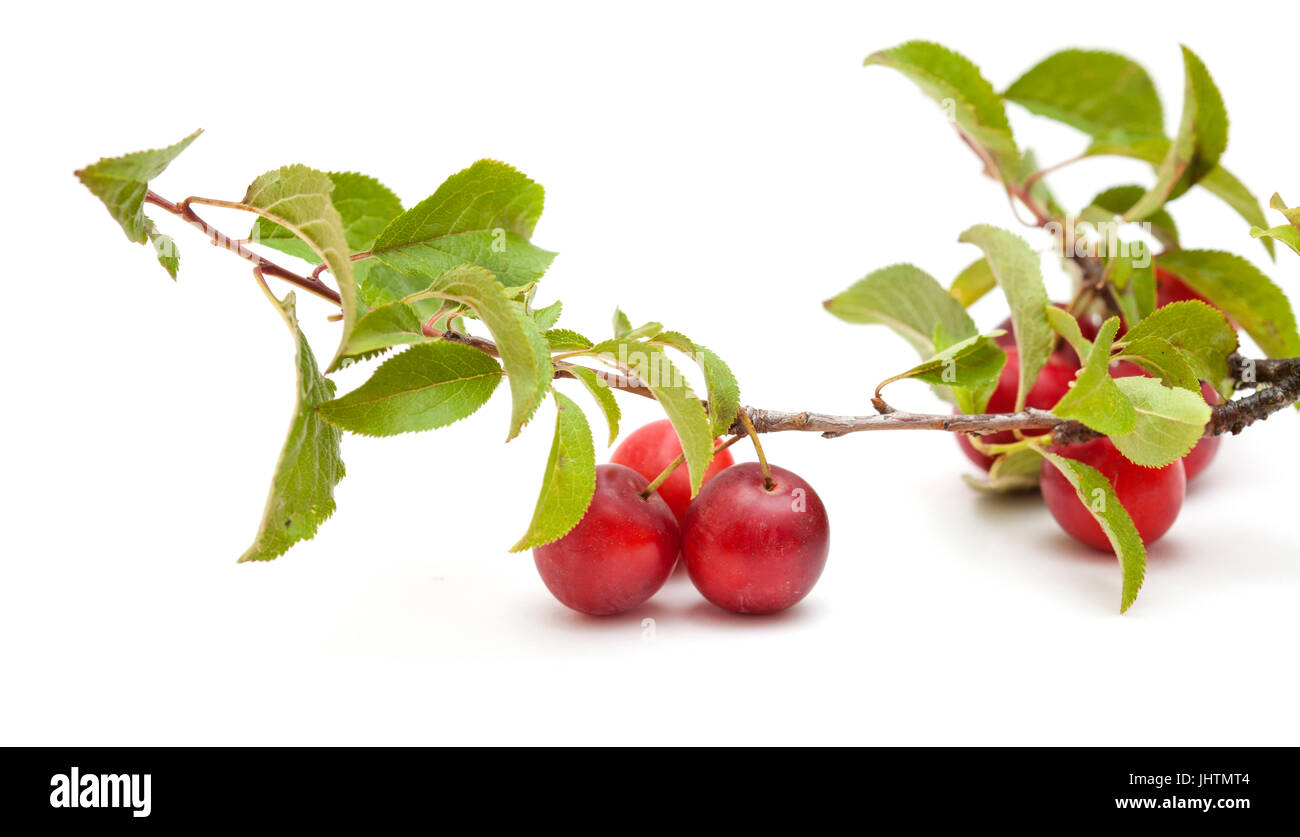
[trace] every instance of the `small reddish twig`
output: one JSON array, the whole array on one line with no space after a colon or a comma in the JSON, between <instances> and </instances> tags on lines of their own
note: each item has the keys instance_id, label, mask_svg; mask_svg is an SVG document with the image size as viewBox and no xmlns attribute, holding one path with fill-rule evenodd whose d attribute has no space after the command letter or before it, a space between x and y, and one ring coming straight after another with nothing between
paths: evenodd
<instances>
[{"instance_id":1,"label":"small reddish twig","mask_svg":"<svg viewBox=\"0 0 1300 837\"><path fill-rule=\"evenodd\" d=\"M196 203L242 209L241 205L209 199L188 198L179 204L173 203L150 190L145 194L147 202L181 218L205 233L214 245L231 252L250 262L266 276L273 276L330 301L341 307L342 301L339 293L315 277L306 277L285 268L249 249L239 240L226 235L197 215L190 204Z\"/></svg>"}]
</instances>

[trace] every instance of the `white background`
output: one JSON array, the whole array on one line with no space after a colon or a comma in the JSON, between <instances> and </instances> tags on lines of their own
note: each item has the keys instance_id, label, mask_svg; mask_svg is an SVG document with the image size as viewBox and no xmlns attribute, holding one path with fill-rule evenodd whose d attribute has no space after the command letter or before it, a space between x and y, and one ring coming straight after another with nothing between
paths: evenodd
<instances>
[{"instance_id":1,"label":"white background","mask_svg":"<svg viewBox=\"0 0 1300 837\"><path fill-rule=\"evenodd\" d=\"M257 173L288 162L372 173L414 204L451 173L486 155L513 163L548 188L536 243L560 252L540 297L565 300L564 326L602 334L614 305L693 335L728 358L753 406L865 413L873 383L912 364L911 349L887 332L834 321L819 303L874 268L909 259L946 282L976 254L955 239L974 222L1016 226L1006 202L926 98L897 73L860 66L868 52L921 36L967 53L1000 89L1049 52L1077 44L1138 56L1156 78L1173 131L1183 95L1179 41L1197 49L1219 83L1233 122L1225 163L1261 197L1300 195L1295 152L1294 4L1104 4L653 4L638 12L608 5L321 3L272 11L263 3L16 6L7 12L3 49L6 265L0 614L0 742L62 744L279 743L1300 743L1295 710L1299 577L1294 511L1298 418L1286 412L1234 440L1191 492L1175 530L1153 548L1147 583L1134 609L1120 617L1117 566L1065 538L1036 498L989 500L968 490L957 475L969 468L949 437L917 432L835 440L784 433L767 441L770 458L808 478L830 508L834 544L826 574L806 602L777 618L736 618L710 607L679 576L641 611L599 621L566 611L545 592L528 556L505 553L527 523L550 439L551 409L508 447L505 387L472 422L386 441L347 437L338 511L317 537L270 565L235 565L254 532L292 404L290 339L241 262L170 218L159 219L182 247L182 278L170 283L144 247L132 246L71 172L98 157L171 143L200 126L207 131L155 185L164 195L238 198ZM1187 243L1246 254L1291 292L1300 289L1300 261L1287 251L1271 266L1236 214L1199 189L1173 207ZM1051 178L1066 203L1077 207L1106 185L1151 179L1144 164L1101 159ZM1011 107L1018 137L1050 163L1082 150L1083 136ZM320 354L337 339L323 302L299 305ZM898 385L891 400L919 410L938 406L924 388ZM623 398L629 428L656 417L653 403ZM212 221L241 234L248 219L212 213ZM1002 314L983 303L976 315L990 327Z\"/></svg>"}]
</instances>

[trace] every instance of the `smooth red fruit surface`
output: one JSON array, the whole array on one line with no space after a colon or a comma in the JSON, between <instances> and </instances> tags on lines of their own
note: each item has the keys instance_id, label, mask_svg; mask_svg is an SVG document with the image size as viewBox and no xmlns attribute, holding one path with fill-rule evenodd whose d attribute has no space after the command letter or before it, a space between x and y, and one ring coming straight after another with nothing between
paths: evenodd
<instances>
[{"instance_id":1,"label":"smooth red fruit surface","mask_svg":"<svg viewBox=\"0 0 1300 837\"><path fill-rule=\"evenodd\" d=\"M1222 436L1202 437L1182 461L1186 472L1186 478L1189 482L1204 471L1216 455L1222 441ZM1138 376L1145 376L1149 374L1139 366L1127 361L1119 361L1111 365L1110 375L1115 378ZM1222 400L1216 390L1206 382L1201 381L1201 394L1208 404L1216 406Z\"/></svg>"},{"instance_id":2,"label":"smooth red fruit surface","mask_svg":"<svg viewBox=\"0 0 1300 837\"><path fill-rule=\"evenodd\" d=\"M1110 364L1109 373L1112 378L1119 378L1141 376L1147 376L1148 374L1144 369L1136 364L1129 361L1115 361Z\"/></svg>"},{"instance_id":3,"label":"smooth red fruit surface","mask_svg":"<svg viewBox=\"0 0 1300 837\"><path fill-rule=\"evenodd\" d=\"M1213 304L1190 288L1176 275L1159 267L1155 270L1157 289L1157 307L1162 307L1174 302L1193 300Z\"/></svg>"},{"instance_id":4,"label":"smooth red fruit surface","mask_svg":"<svg viewBox=\"0 0 1300 837\"><path fill-rule=\"evenodd\" d=\"M1088 464L1106 476L1113 485L1118 498L1131 517L1144 544L1150 544L1166 533L1177 517L1185 495L1185 470L1181 460L1159 469L1144 468L1125 459L1107 437L1080 444L1048 448L1053 453ZM1065 476L1051 463L1044 459L1041 471L1042 494L1048 508L1060 526L1075 539L1102 551L1113 551L1108 539Z\"/></svg>"},{"instance_id":5,"label":"smooth red fruit surface","mask_svg":"<svg viewBox=\"0 0 1300 837\"><path fill-rule=\"evenodd\" d=\"M1068 390L1076 372L1075 368L1061 363L1054 357L1044 368L1027 398L1027 406L1042 409L1051 409ZM1019 362L1018 349L1014 345L1006 347L1007 361L1000 375L997 387L990 399L986 409L987 413L1001 413L1014 411L1019 382ZM975 464L987 471L993 460L976 449L964 433L955 435L959 445L968 458ZM1015 441L1015 434L1010 430L981 437L981 442L989 444L1007 444ZM1040 435L1047 431L1023 430L1025 436Z\"/></svg>"},{"instance_id":6,"label":"smooth red fruit surface","mask_svg":"<svg viewBox=\"0 0 1300 837\"><path fill-rule=\"evenodd\" d=\"M805 597L821 575L829 553L829 523L823 503L808 483L787 469L771 466L774 487L768 491L758 463L743 463L725 470L703 488L688 510L682 532L683 553L689 576L698 590L713 604L735 613L764 614L786 609Z\"/></svg>"},{"instance_id":7,"label":"smooth red fruit surface","mask_svg":"<svg viewBox=\"0 0 1300 837\"><path fill-rule=\"evenodd\" d=\"M534 549L535 564L547 588L566 606L588 615L610 615L624 612L648 600L667 580L676 562L680 547L679 527L668 505L656 493L645 499L639 495L649 484L645 478L625 466L610 464L597 466L595 495L586 513L576 527L558 541Z\"/></svg>"},{"instance_id":8,"label":"smooth red fruit surface","mask_svg":"<svg viewBox=\"0 0 1300 837\"><path fill-rule=\"evenodd\" d=\"M680 441L670 421L665 419L645 425L628 436L615 450L611 457L611 462L629 467L651 482L675 459L683 453ZM657 489L681 524L691 500L689 473L684 463ZM705 482L735 462L729 450L724 450L715 455L705 474Z\"/></svg>"}]
</instances>

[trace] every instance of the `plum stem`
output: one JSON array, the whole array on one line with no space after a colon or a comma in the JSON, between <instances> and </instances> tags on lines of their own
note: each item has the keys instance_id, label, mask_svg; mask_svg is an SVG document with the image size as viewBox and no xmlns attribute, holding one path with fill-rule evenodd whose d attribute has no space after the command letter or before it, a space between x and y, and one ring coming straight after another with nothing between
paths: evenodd
<instances>
[{"instance_id":1,"label":"plum stem","mask_svg":"<svg viewBox=\"0 0 1300 837\"><path fill-rule=\"evenodd\" d=\"M684 452L673 459L659 475L654 478L640 494L643 499L648 499L652 493L658 489L685 460ZM715 445L713 452L714 456L731 446L745 436L743 434L734 436L724 442L720 442Z\"/></svg>"},{"instance_id":2,"label":"plum stem","mask_svg":"<svg viewBox=\"0 0 1300 837\"><path fill-rule=\"evenodd\" d=\"M762 446L759 440L757 431L748 413L748 408L742 408L738 413L738 420L741 424L753 443L759 463L761 472L764 478L764 485L766 490L770 491L776 486L771 476L771 471Z\"/></svg>"}]
</instances>

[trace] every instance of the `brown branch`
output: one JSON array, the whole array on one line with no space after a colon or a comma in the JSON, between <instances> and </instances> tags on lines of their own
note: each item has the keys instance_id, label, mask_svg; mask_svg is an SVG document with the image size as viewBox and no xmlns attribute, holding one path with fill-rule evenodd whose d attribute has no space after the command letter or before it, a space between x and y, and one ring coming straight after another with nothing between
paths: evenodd
<instances>
[{"instance_id":1,"label":"brown branch","mask_svg":"<svg viewBox=\"0 0 1300 837\"><path fill-rule=\"evenodd\" d=\"M583 366L556 359L553 363L555 378L574 378L578 376L572 370L576 368L586 369L594 375L607 386L644 397L654 398L652 390L642 381L634 375L622 372L614 372ZM423 333L427 336L476 348L494 357L500 357L499 351L495 343L490 340L450 330L440 330L426 323L422 328Z\"/></svg>"},{"instance_id":2,"label":"brown branch","mask_svg":"<svg viewBox=\"0 0 1300 837\"><path fill-rule=\"evenodd\" d=\"M1251 395L1215 407L1211 422L1207 426L1206 435L1219 435L1225 433L1238 434L1246 427L1295 403L1300 396L1300 359L1288 359L1292 364L1291 370L1273 386L1258 390Z\"/></svg>"},{"instance_id":3,"label":"brown branch","mask_svg":"<svg viewBox=\"0 0 1300 837\"><path fill-rule=\"evenodd\" d=\"M1052 429L1067 421L1042 410L1030 409L1017 413L999 414L927 414L894 410L882 414L862 416L833 415L813 412L788 412L747 407L745 411L759 433L790 431L818 432L828 439L858 432L913 429L925 429L982 435L1004 431ZM743 423L738 419L729 432L744 431Z\"/></svg>"},{"instance_id":4,"label":"brown branch","mask_svg":"<svg viewBox=\"0 0 1300 837\"><path fill-rule=\"evenodd\" d=\"M285 268L249 249L239 240L229 237L197 215L190 204L190 200L175 204L149 190L146 194L146 201L186 221L206 234L213 245L229 251L249 261L265 275L278 278L341 306L342 302L340 294L315 277L306 277ZM216 204L218 202L205 200L201 202Z\"/></svg>"},{"instance_id":5,"label":"brown branch","mask_svg":"<svg viewBox=\"0 0 1300 837\"><path fill-rule=\"evenodd\" d=\"M1228 434L1236 435L1253 423L1260 421L1300 400L1300 358L1268 359L1247 359L1235 353L1229 357L1229 366L1234 379L1248 388L1261 384L1269 384L1248 396L1211 407L1212 414L1203 435L1207 437ZM1077 422L1064 422L1053 428L1053 442L1067 444L1088 441L1103 435Z\"/></svg>"},{"instance_id":6,"label":"brown branch","mask_svg":"<svg viewBox=\"0 0 1300 837\"><path fill-rule=\"evenodd\" d=\"M1062 419L1048 412L1031 409L1019 413L968 415L921 414L898 411L869 416L841 416L807 412L796 413L766 410L749 407L747 411L758 432L802 431L819 432L825 437L832 438L856 432L907 429L923 429L970 433L981 435L1008 430L1051 430L1053 444L1067 444L1086 442L1104 435L1076 421ZM1258 360L1249 361L1235 355L1231 358L1234 375L1254 364L1257 381L1272 384L1246 397L1214 406L1204 436L1235 434L1300 400L1300 358ZM738 421L730 430L744 429Z\"/></svg>"},{"instance_id":7,"label":"brown branch","mask_svg":"<svg viewBox=\"0 0 1300 837\"><path fill-rule=\"evenodd\" d=\"M853 433L874 431L920 429L983 435L1006 431L1051 430L1053 444L1070 444L1092 440L1103 435L1077 421L1063 419L1049 412L1032 408L1016 413L988 414L931 414L892 410L874 415L834 415L807 411L791 412L745 407L745 411L758 433L787 432L816 432L829 439ZM1235 353L1229 359L1231 371L1238 379L1253 366L1256 382L1273 384L1249 396L1213 407L1204 435L1238 434L1246 427L1300 400L1300 358L1248 360ZM632 375L584 367L598 376L607 386L644 397L655 398L649 386ZM474 347L495 357L501 356L493 341L452 331L444 331L425 325L425 335ZM575 364L556 360L554 364L556 378L573 378ZM742 420L738 418L727 431L734 435L744 434L746 429Z\"/></svg>"},{"instance_id":8,"label":"brown branch","mask_svg":"<svg viewBox=\"0 0 1300 837\"><path fill-rule=\"evenodd\" d=\"M852 433L891 430L923 429L983 435L1006 431L1051 430L1053 444L1070 444L1092 440L1103 435L1077 421L1063 419L1049 412L1032 408L1016 413L988 414L931 414L892 410L875 415L834 415L807 411L791 412L745 407L745 411L758 433L785 432L816 432L827 438L835 438ZM1235 354L1229 358L1234 377L1253 367L1257 382L1274 384L1247 397L1212 407L1212 419L1206 426L1204 436L1240 433L1244 428L1300 400L1300 358L1249 360ZM644 382L631 375L584 367L599 377L607 386L644 397L654 398L654 394ZM496 344L486 339L424 326L425 335L475 347L495 357L500 357ZM575 364L555 360L555 378L573 378ZM738 435L747 432L743 422L739 417L727 432Z\"/></svg>"}]
</instances>

